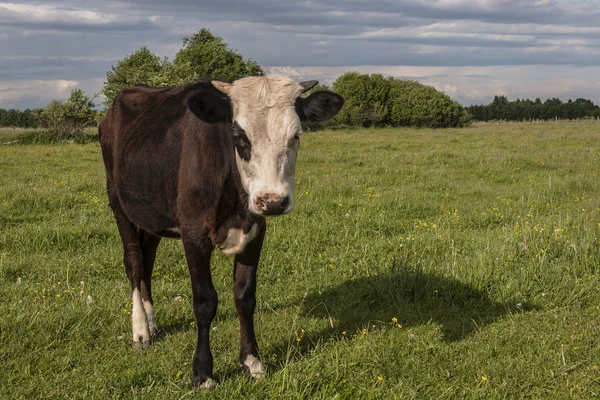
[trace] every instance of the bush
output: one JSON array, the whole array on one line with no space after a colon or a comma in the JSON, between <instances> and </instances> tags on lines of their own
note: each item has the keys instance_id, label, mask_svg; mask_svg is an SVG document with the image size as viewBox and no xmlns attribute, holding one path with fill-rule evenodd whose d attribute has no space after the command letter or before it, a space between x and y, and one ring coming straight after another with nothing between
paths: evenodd
<instances>
[{"instance_id":1,"label":"bush","mask_svg":"<svg viewBox=\"0 0 600 400\"><path fill-rule=\"evenodd\" d=\"M355 72L349 72L339 77L333 84L333 90L344 97L345 105L336 118L337 123L353 126L408 126L437 128L450 127L459 127L469 125L471 121L471 116L462 106L445 94L436 90L432 87L421 84L415 81L401 80L391 77L385 78L379 74L368 75Z\"/></svg>"},{"instance_id":2,"label":"bush","mask_svg":"<svg viewBox=\"0 0 600 400\"><path fill-rule=\"evenodd\" d=\"M333 91L343 96L345 100L345 104L336 119L340 124L355 126L384 126L389 124L389 107L388 102L390 86L389 81L379 74L368 75L355 72L350 72L342 75L333 83Z\"/></svg>"},{"instance_id":3,"label":"bush","mask_svg":"<svg viewBox=\"0 0 600 400\"><path fill-rule=\"evenodd\" d=\"M27 131L13 138L15 140L15 144L20 145L44 145L65 143L65 139L59 137L55 134L46 130L30 130L32 131ZM96 130L91 131L87 130L73 139L71 139L74 143L81 144L85 144L98 141L98 135Z\"/></svg>"},{"instance_id":4,"label":"bush","mask_svg":"<svg viewBox=\"0 0 600 400\"><path fill-rule=\"evenodd\" d=\"M438 91L432 87L421 84L415 81L403 80L388 78L390 82L389 102L390 106L390 123L394 126L409 126L434 128L457 127L468 126L471 122L471 116L462 106L447 95Z\"/></svg>"},{"instance_id":5,"label":"bush","mask_svg":"<svg viewBox=\"0 0 600 400\"><path fill-rule=\"evenodd\" d=\"M51 144L58 143L56 136L52 134L47 131L41 130L34 130L32 131L28 131L21 134L15 138L17 144Z\"/></svg>"},{"instance_id":6,"label":"bush","mask_svg":"<svg viewBox=\"0 0 600 400\"><path fill-rule=\"evenodd\" d=\"M94 104L86 94L80 89L73 89L68 100L64 102L57 100L52 100L39 114L40 126L45 129L45 133L54 137L58 141L62 140L75 139L83 134L83 130L87 127L95 123L97 113L93 110Z\"/></svg>"}]
</instances>

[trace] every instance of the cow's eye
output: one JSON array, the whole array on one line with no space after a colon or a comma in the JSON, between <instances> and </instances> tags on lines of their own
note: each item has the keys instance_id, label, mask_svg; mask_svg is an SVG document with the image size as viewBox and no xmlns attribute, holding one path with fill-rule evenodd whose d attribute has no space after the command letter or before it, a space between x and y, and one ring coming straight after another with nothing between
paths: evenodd
<instances>
[{"instance_id":1,"label":"cow's eye","mask_svg":"<svg viewBox=\"0 0 600 400\"><path fill-rule=\"evenodd\" d=\"M296 134L293 138L288 141L288 147L290 147L291 148L296 146L299 145L300 141L300 134Z\"/></svg>"},{"instance_id":2,"label":"cow's eye","mask_svg":"<svg viewBox=\"0 0 600 400\"><path fill-rule=\"evenodd\" d=\"M249 163L251 156L251 145L246 136L234 134L233 137L234 142L234 146L241 159Z\"/></svg>"}]
</instances>

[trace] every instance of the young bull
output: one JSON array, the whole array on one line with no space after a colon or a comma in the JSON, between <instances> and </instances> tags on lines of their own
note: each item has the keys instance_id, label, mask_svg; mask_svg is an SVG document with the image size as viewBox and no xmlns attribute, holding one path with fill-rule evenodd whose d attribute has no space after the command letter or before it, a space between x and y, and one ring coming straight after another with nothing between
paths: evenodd
<instances>
[{"instance_id":1,"label":"young bull","mask_svg":"<svg viewBox=\"0 0 600 400\"><path fill-rule=\"evenodd\" d=\"M240 361L242 369L255 379L264 376L254 332L253 315L255 307L256 272L266 228L264 216L284 214L292 210L296 158L300 140L301 121L324 121L334 116L343 106L343 98L331 92L317 92L304 99L298 96L318 83L314 81L300 83L281 77L245 77L232 83L213 81L166 88L136 87L120 91L99 127L100 140L107 178L107 192L124 248L124 262L132 290L132 331L134 348L146 348L157 331L151 289L151 278L157 247L162 237L181 237L192 283L193 308L198 330L197 346L193 359L193 384L202 388L212 388L213 359L209 345L210 325L216 313L217 294L211 280L210 257L214 248L220 248L225 254L234 255L234 296L240 322Z\"/></svg>"}]
</instances>

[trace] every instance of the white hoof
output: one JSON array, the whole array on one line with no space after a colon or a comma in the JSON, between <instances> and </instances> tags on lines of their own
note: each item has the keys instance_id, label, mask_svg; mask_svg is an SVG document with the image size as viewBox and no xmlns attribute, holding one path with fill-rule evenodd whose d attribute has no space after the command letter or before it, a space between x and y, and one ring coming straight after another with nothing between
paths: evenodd
<instances>
[{"instance_id":1,"label":"white hoof","mask_svg":"<svg viewBox=\"0 0 600 400\"><path fill-rule=\"evenodd\" d=\"M198 389L203 390L209 390L215 387L216 385L215 381L210 378L207 379L207 380L202 383L203 384L198 385Z\"/></svg>"},{"instance_id":2,"label":"white hoof","mask_svg":"<svg viewBox=\"0 0 600 400\"><path fill-rule=\"evenodd\" d=\"M157 334L159 330L156 324L154 323L150 324L149 325L149 332L152 337L156 335Z\"/></svg>"},{"instance_id":3,"label":"white hoof","mask_svg":"<svg viewBox=\"0 0 600 400\"><path fill-rule=\"evenodd\" d=\"M150 346L150 341L142 340L144 341L133 341L132 344L132 348L135 350L141 350L148 349Z\"/></svg>"},{"instance_id":4,"label":"white hoof","mask_svg":"<svg viewBox=\"0 0 600 400\"><path fill-rule=\"evenodd\" d=\"M264 378L265 373L265 369L260 360L256 357L252 355L248 355L243 363L242 368L246 369L252 378L258 380Z\"/></svg>"},{"instance_id":5,"label":"white hoof","mask_svg":"<svg viewBox=\"0 0 600 400\"><path fill-rule=\"evenodd\" d=\"M143 306L140 292L137 288L133 290L132 297L133 303L131 316L132 324L132 339L134 348L139 347L135 342L145 342L150 343L151 337L147 316Z\"/></svg>"}]
</instances>

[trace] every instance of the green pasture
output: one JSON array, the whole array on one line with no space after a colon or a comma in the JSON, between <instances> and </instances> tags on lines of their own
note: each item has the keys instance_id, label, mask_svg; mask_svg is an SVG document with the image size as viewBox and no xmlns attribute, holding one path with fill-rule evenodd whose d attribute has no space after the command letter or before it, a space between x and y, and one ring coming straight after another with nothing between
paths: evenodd
<instances>
[{"instance_id":1,"label":"green pasture","mask_svg":"<svg viewBox=\"0 0 600 400\"><path fill-rule=\"evenodd\" d=\"M242 374L238 364L239 326L232 296L232 259L215 251L212 272L220 301L211 336L218 387L207 394L191 389L191 362L196 340L189 278L180 241L164 239L159 248L153 283L157 322L162 331L148 351L133 351L130 346L130 291L123 267L120 240L105 194L103 167L98 143L50 145L1 144L18 139L20 132L0 132L0 399L58 398L150 398L411 399L593 398L600 396L600 123L584 122L479 124L466 129L359 129L305 133L300 150L293 214L270 219L259 272L256 319L257 337L268 375L264 381L250 382Z\"/></svg>"}]
</instances>

